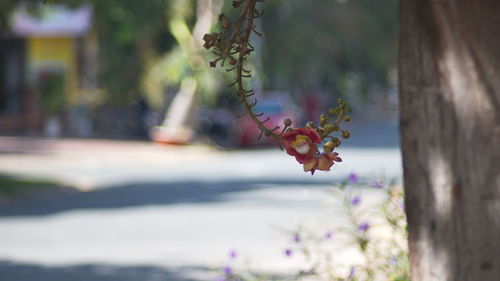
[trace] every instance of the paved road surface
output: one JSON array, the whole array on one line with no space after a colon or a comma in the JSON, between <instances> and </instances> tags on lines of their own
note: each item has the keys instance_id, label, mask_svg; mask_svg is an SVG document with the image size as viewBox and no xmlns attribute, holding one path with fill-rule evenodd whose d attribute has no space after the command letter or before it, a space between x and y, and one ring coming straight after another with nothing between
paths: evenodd
<instances>
[{"instance_id":1,"label":"paved road surface","mask_svg":"<svg viewBox=\"0 0 500 281\"><path fill-rule=\"evenodd\" d=\"M352 171L368 177L383 173L389 176L398 176L402 173L398 148L346 148L338 150L345 161L333 167L334 171L311 176L302 172L300 166L284 153L278 150L220 152L204 147L161 147L139 142L83 141L53 141L0 138L0 173L53 179L83 190L58 194L42 200L24 200L0 208L0 280L26 281L93 280L99 281L200 280L212 280L217 276L212 269L226 264L228 250L237 248L240 261L247 257L251 260L251 268L264 271L285 272L300 261L283 257L283 249L291 242L282 230L292 229L303 223L330 222L319 226L327 229L336 225L335 216L327 205L331 203L325 195L332 182L342 180ZM378 196L372 191L359 191L370 197Z\"/></svg>"}]
</instances>

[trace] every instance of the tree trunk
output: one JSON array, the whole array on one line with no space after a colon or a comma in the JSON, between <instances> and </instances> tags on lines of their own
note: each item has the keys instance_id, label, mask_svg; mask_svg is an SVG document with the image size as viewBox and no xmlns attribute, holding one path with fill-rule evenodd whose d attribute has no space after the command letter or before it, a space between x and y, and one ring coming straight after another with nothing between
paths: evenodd
<instances>
[{"instance_id":1,"label":"tree trunk","mask_svg":"<svg viewBox=\"0 0 500 281\"><path fill-rule=\"evenodd\" d=\"M172 143L186 143L193 137L196 123L195 117L197 117L198 107L195 106L196 102L196 89L199 81L195 80L196 75L183 79L181 88L176 94L172 103L167 110L162 126L158 127L153 133L153 138L161 142ZM213 24L216 18L216 14L222 7L222 0L197 0L197 20L192 32L192 38L187 42L177 42L184 48L186 52L191 52L189 60L193 60L189 64L196 64L195 59L199 58L199 54L203 49L203 35L209 31Z\"/></svg>"},{"instance_id":2,"label":"tree trunk","mask_svg":"<svg viewBox=\"0 0 500 281\"><path fill-rule=\"evenodd\" d=\"M400 9L400 98L402 147L408 223L412 281L496 281L500 280L500 0L402 0Z\"/></svg>"}]
</instances>

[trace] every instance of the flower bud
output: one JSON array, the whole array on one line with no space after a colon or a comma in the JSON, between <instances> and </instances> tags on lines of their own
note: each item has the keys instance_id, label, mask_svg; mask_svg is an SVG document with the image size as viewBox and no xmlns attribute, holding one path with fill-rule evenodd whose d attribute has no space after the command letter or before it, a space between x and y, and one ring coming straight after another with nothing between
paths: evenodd
<instances>
[{"instance_id":1,"label":"flower bud","mask_svg":"<svg viewBox=\"0 0 500 281\"><path fill-rule=\"evenodd\" d=\"M225 14L220 14L219 16L219 20L221 24L222 28L227 29L230 27L230 23L229 18L224 15Z\"/></svg>"},{"instance_id":2,"label":"flower bud","mask_svg":"<svg viewBox=\"0 0 500 281\"><path fill-rule=\"evenodd\" d=\"M345 117L343 118L345 122L349 122L351 118L349 117L351 116L345 115L347 116L343 116Z\"/></svg>"},{"instance_id":3,"label":"flower bud","mask_svg":"<svg viewBox=\"0 0 500 281\"><path fill-rule=\"evenodd\" d=\"M329 124L328 124L323 127L323 128L325 132L332 132L334 127L333 125Z\"/></svg>"},{"instance_id":4,"label":"flower bud","mask_svg":"<svg viewBox=\"0 0 500 281\"><path fill-rule=\"evenodd\" d=\"M333 115L338 113L338 112L337 108L331 108L328 110L328 114Z\"/></svg>"},{"instance_id":5,"label":"flower bud","mask_svg":"<svg viewBox=\"0 0 500 281\"><path fill-rule=\"evenodd\" d=\"M338 125L337 125L328 124L324 126L324 129L325 131L330 133L334 131L338 131L339 129Z\"/></svg>"},{"instance_id":6,"label":"flower bud","mask_svg":"<svg viewBox=\"0 0 500 281\"><path fill-rule=\"evenodd\" d=\"M348 139L350 136L350 132L346 130L343 130L342 132L342 136L344 139Z\"/></svg>"},{"instance_id":7,"label":"flower bud","mask_svg":"<svg viewBox=\"0 0 500 281\"><path fill-rule=\"evenodd\" d=\"M341 142L341 140L339 138L335 137L332 141L335 147L336 147L340 146Z\"/></svg>"},{"instance_id":8,"label":"flower bud","mask_svg":"<svg viewBox=\"0 0 500 281\"><path fill-rule=\"evenodd\" d=\"M285 119L283 123L285 126L286 127L288 127L292 125L292 121L288 118L286 119Z\"/></svg>"},{"instance_id":9,"label":"flower bud","mask_svg":"<svg viewBox=\"0 0 500 281\"><path fill-rule=\"evenodd\" d=\"M326 115L321 114L319 119L320 121L320 125L324 125L326 124L328 120L327 116L324 116Z\"/></svg>"},{"instance_id":10,"label":"flower bud","mask_svg":"<svg viewBox=\"0 0 500 281\"><path fill-rule=\"evenodd\" d=\"M328 153L333 151L335 147L335 143L334 145L333 141L327 141L329 142L325 143L324 148L323 146L324 151Z\"/></svg>"}]
</instances>

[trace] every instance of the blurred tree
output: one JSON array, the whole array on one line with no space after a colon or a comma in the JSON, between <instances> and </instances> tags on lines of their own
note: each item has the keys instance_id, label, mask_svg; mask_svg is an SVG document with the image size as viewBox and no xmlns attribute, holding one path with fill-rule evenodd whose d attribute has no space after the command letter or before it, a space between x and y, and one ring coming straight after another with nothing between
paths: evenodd
<instances>
[{"instance_id":1,"label":"blurred tree","mask_svg":"<svg viewBox=\"0 0 500 281\"><path fill-rule=\"evenodd\" d=\"M166 0L147 0L143 1L125 0L108 0L104 1L94 0L93 4L95 13L95 27L99 36L100 64L100 84L107 90L109 100L113 103L124 104L136 101L141 94L140 80L147 70L147 62L153 58L157 53L162 53L169 49L174 42L172 37L165 28L166 14L168 7Z\"/></svg>"},{"instance_id":2,"label":"blurred tree","mask_svg":"<svg viewBox=\"0 0 500 281\"><path fill-rule=\"evenodd\" d=\"M0 34L5 33L8 31L9 26L9 22L8 22L11 14L21 2L29 8L33 8L33 9L38 5L39 5L41 1L39 0L28 0L24 1L18 0L2 0L0 3Z\"/></svg>"},{"instance_id":3,"label":"blurred tree","mask_svg":"<svg viewBox=\"0 0 500 281\"><path fill-rule=\"evenodd\" d=\"M208 67L208 62L204 56L208 53L202 50L201 38L212 26L216 17L221 10L222 0L195 1L191 0L187 1L175 0L169 2L168 9L169 10L166 23L168 30L175 40L174 46L168 51L163 53L148 62L148 71L142 82L147 97L154 106L161 107L164 103L165 89L169 87L174 89L179 87L184 79L193 77L200 86L197 91L204 102L208 103L213 102L214 96L219 88L221 83L219 78Z\"/></svg>"},{"instance_id":4,"label":"blurred tree","mask_svg":"<svg viewBox=\"0 0 500 281\"><path fill-rule=\"evenodd\" d=\"M222 5L223 0L199 0L195 1L178 0L169 2L170 13L168 23L169 30L176 40L177 46L160 58L154 61L148 74L143 82L149 100L156 104L161 104L165 87L175 86L178 90L169 106L162 126L158 127L153 134L154 140L171 143L185 143L192 137L196 116L196 100L197 96L205 97L205 100L214 97L219 84L215 78L214 73L208 69L208 62L205 58L206 53L202 47L202 37L213 25Z\"/></svg>"},{"instance_id":5,"label":"blurred tree","mask_svg":"<svg viewBox=\"0 0 500 281\"><path fill-rule=\"evenodd\" d=\"M412 281L468 281L472 280L495 281L500 279L500 78L500 1L494 0L473 1L465 0L435 1L427 0L401 0L400 60L399 64L400 80L401 129L407 209Z\"/></svg>"},{"instance_id":6,"label":"blurred tree","mask_svg":"<svg viewBox=\"0 0 500 281\"><path fill-rule=\"evenodd\" d=\"M356 104L364 102L371 87L376 86L386 89L394 86L395 81L390 80L390 74L396 67L398 1L346 0L342 1L320 0L312 1L308 0L282 1L266 1L264 10L267 15L263 18L264 42L264 66L267 78L265 82L266 88L305 92L312 89L325 91L348 98Z\"/></svg>"}]
</instances>

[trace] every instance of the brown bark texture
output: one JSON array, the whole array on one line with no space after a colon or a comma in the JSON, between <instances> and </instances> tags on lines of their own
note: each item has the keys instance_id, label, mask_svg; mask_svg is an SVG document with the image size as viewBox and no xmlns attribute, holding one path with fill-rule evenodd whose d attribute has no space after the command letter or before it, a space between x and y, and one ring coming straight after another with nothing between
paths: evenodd
<instances>
[{"instance_id":1,"label":"brown bark texture","mask_svg":"<svg viewBox=\"0 0 500 281\"><path fill-rule=\"evenodd\" d=\"M409 226L409 241L412 281L500 281L500 0L400 0L400 56L399 65L400 119L407 215Z\"/></svg>"}]
</instances>

